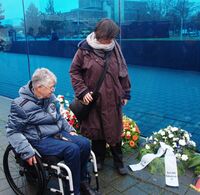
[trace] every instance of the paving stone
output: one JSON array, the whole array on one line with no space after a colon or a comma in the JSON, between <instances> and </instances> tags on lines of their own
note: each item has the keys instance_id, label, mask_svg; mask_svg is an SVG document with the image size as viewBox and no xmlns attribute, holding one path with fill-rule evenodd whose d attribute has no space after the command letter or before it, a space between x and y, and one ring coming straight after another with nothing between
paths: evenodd
<instances>
[{"instance_id":1,"label":"paving stone","mask_svg":"<svg viewBox=\"0 0 200 195\"><path fill-rule=\"evenodd\" d=\"M163 187L164 188L166 186L165 181L165 177L164 176L152 174L152 177L148 179L148 182L157 186Z\"/></svg>"},{"instance_id":2,"label":"paving stone","mask_svg":"<svg viewBox=\"0 0 200 195\"><path fill-rule=\"evenodd\" d=\"M185 194L187 192L188 188L188 187L183 186L185 185L179 185L179 187L178 188L170 187L166 186L165 189L168 191L178 194Z\"/></svg>"},{"instance_id":3,"label":"paving stone","mask_svg":"<svg viewBox=\"0 0 200 195\"><path fill-rule=\"evenodd\" d=\"M140 181L134 178L129 176L124 176L126 177L119 178L110 183L111 186L112 184L113 188L114 188L120 192L122 192L131 187L135 185Z\"/></svg>"},{"instance_id":4,"label":"paving stone","mask_svg":"<svg viewBox=\"0 0 200 195\"><path fill-rule=\"evenodd\" d=\"M134 177L141 179L143 181L144 180L145 181L152 177L152 174L146 170L140 170L142 171L137 171L131 172L131 175Z\"/></svg>"},{"instance_id":5,"label":"paving stone","mask_svg":"<svg viewBox=\"0 0 200 195\"><path fill-rule=\"evenodd\" d=\"M198 192L191 188L189 188L187 192L186 191L185 195L199 195L199 192Z\"/></svg>"},{"instance_id":6,"label":"paving stone","mask_svg":"<svg viewBox=\"0 0 200 195\"><path fill-rule=\"evenodd\" d=\"M150 194L152 193L148 193L136 187L132 187L122 193L124 195L145 195Z\"/></svg>"},{"instance_id":7,"label":"paving stone","mask_svg":"<svg viewBox=\"0 0 200 195\"><path fill-rule=\"evenodd\" d=\"M113 187L100 178L99 179L99 184L100 188L99 191L104 195L104 194L108 194L116 189L113 188Z\"/></svg>"},{"instance_id":8,"label":"paving stone","mask_svg":"<svg viewBox=\"0 0 200 195\"><path fill-rule=\"evenodd\" d=\"M146 192L147 193L151 192L155 194L159 194L159 193L162 189L158 186L152 185L154 184L147 183L143 183L145 182L137 184L137 188L138 188Z\"/></svg>"},{"instance_id":9,"label":"paving stone","mask_svg":"<svg viewBox=\"0 0 200 195\"><path fill-rule=\"evenodd\" d=\"M9 188L5 190L0 190L0 194L3 195L16 195L11 188Z\"/></svg>"},{"instance_id":10,"label":"paving stone","mask_svg":"<svg viewBox=\"0 0 200 195\"><path fill-rule=\"evenodd\" d=\"M1 179L0 180L0 191L3 191L9 189L10 187L5 177ZM1 194L1 193L0 192L0 194Z\"/></svg>"},{"instance_id":11,"label":"paving stone","mask_svg":"<svg viewBox=\"0 0 200 195\"><path fill-rule=\"evenodd\" d=\"M114 190L110 192L105 195L121 195L121 192L116 191L118 190Z\"/></svg>"}]
</instances>

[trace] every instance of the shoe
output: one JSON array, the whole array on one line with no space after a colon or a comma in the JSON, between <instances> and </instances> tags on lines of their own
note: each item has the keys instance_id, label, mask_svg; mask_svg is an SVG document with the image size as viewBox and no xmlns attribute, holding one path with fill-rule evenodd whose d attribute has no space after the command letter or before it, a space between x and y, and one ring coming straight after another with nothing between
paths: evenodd
<instances>
[{"instance_id":1,"label":"shoe","mask_svg":"<svg viewBox=\"0 0 200 195\"><path fill-rule=\"evenodd\" d=\"M116 169L118 173L119 174L123 176L128 174L128 172L127 168L123 167L116 167Z\"/></svg>"},{"instance_id":2,"label":"shoe","mask_svg":"<svg viewBox=\"0 0 200 195\"><path fill-rule=\"evenodd\" d=\"M96 194L95 190L92 189L87 181L83 181L85 182L81 182L80 187L81 195L96 195Z\"/></svg>"}]
</instances>

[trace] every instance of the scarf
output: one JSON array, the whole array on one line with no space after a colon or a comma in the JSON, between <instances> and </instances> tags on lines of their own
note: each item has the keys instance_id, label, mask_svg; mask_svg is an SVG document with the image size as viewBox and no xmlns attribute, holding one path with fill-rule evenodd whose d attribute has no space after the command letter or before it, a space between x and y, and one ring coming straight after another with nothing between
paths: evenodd
<instances>
[{"instance_id":1,"label":"scarf","mask_svg":"<svg viewBox=\"0 0 200 195\"><path fill-rule=\"evenodd\" d=\"M110 44L101 44L95 37L95 33L93 32L87 36L86 40L88 44L89 45L94 49L94 53L99 56L103 58L105 54L105 51L109 51L113 50L116 56L119 67L119 76L122 77L126 77L128 74L127 65L123 55L120 47L116 40L114 38Z\"/></svg>"},{"instance_id":2,"label":"scarf","mask_svg":"<svg viewBox=\"0 0 200 195\"><path fill-rule=\"evenodd\" d=\"M89 34L86 39L87 43L94 49L108 51L114 50L113 49L115 45L115 41L113 39L112 42L109 44L102 44L96 39L95 34L94 32L93 32Z\"/></svg>"}]
</instances>

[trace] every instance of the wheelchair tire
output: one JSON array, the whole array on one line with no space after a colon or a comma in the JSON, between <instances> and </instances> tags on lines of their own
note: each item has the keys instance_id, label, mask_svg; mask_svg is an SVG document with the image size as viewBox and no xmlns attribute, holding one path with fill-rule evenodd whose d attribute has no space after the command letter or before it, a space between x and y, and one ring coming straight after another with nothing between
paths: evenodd
<instances>
[{"instance_id":1,"label":"wheelchair tire","mask_svg":"<svg viewBox=\"0 0 200 195\"><path fill-rule=\"evenodd\" d=\"M36 155L37 163L37 164L33 166L29 166L28 163L20 158L20 155L15 152L11 145L8 145L4 154L3 159L3 166L5 175L8 182L10 186L17 195L42 195L45 189L46 185L45 172L42 165L41 161Z\"/></svg>"}]
</instances>

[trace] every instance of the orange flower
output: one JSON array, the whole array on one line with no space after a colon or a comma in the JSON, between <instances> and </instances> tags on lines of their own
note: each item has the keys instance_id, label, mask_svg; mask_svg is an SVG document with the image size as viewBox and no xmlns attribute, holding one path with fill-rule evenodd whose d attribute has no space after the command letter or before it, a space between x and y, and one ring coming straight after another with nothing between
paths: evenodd
<instances>
[{"instance_id":1,"label":"orange flower","mask_svg":"<svg viewBox=\"0 0 200 195\"><path fill-rule=\"evenodd\" d=\"M133 141L137 141L138 139L138 135L133 135L132 138Z\"/></svg>"},{"instance_id":2,"label":"orange flower","mask_svg":"<svg viewBox=\"0 0 200 195\"><path fill-rule=\"evenodd\" d=\"M131 140L129 143L130 147L132 147L132 148L136 146L135 142Z\"/></svg>"}]
</instances>

